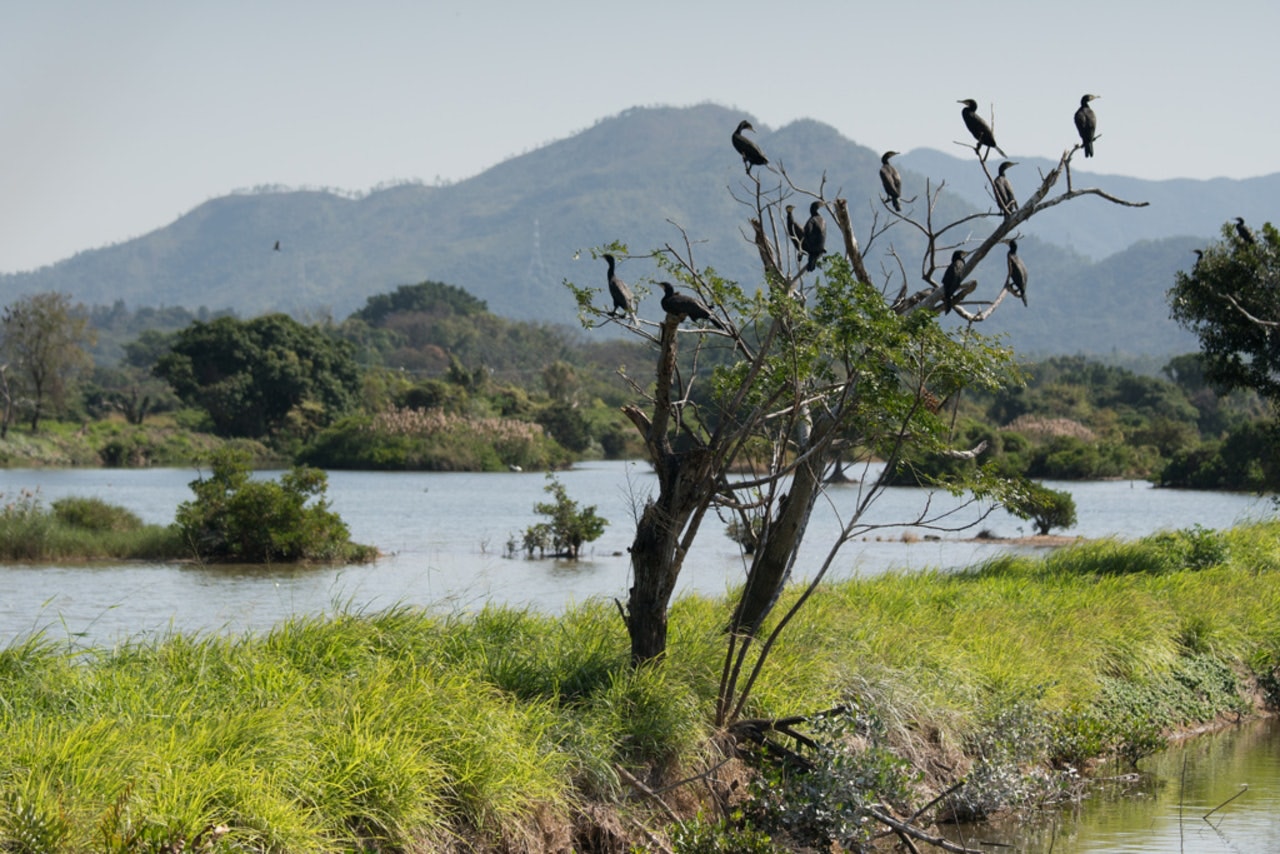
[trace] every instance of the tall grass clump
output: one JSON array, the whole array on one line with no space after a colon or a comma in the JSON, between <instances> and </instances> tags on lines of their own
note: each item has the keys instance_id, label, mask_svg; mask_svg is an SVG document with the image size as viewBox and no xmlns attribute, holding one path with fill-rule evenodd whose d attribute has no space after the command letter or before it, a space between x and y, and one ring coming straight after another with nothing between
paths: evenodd
<instances>
[{"instance_id":1,"label":"tall grass clump","mask_svg":"<svg viewBox=\"0 0 1280 854\"><path fill-rule=\"evenodd\" d=\"M67 498L56 501L47 507L37 492L23 491L15 496L0 496L0 558L19 561L118 559L173 559L187 554L180 538L169 526L146 525L132 512L96 498Z\"/></svg>"},{"instance_id":2,"label":"tall grass clump","mask_svg":"<svg viewBox=\"0 0 1280 854\"><path fill-rule=\"evenodd\" d=\"M572 462L572 455L549 436L539 424L514 419L477 417L450 413L440 409L390 408L373 415L350 416L321 431L301 453L299 459L307 464L333 469L456 471L504 471L513 465L528 470L557 468Z\"/></svg>"}]
</instances>

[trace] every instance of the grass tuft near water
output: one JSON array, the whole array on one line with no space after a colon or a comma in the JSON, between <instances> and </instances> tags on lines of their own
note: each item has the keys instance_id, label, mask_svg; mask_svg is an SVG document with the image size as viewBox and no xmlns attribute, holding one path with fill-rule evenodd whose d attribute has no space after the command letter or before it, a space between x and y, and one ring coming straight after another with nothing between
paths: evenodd
<instances>
[{"instance_id":1,"label":"grass tuft near water","mask_svg":"<svg viewBox=\"0 0 1280 854\"><path fill-rule=\"evenodd\" d=\"M611 603L591 602L556 617L505 607L444 616L409 608L295 618L260 636L175 635L89 650L36 634L0 651L0 849L19 851L152 851L182 841L210 843L208 850L280 852L439 850L462 841L472 847L540 850L542 839L574 840L575 817L616 809L630 789L619 767L649 779L670 779L711 762L712 723L727 603L693 596L677 602L671 617L671 653L663 665L630 670L624 627ZM1193 531L1131 543L1086 543L1039 558L1003 557L961 573L920 572L844 582L821 590L783 637L746 712L764 718L811 713L850 700L873 717L907 760L941 745L986 758L1015 752L998 733L1025 732L1016 761L1078 762L1104 752L1134 761L1157 747L1168 729L1245 708L1238 691L1246 675L1274 685L1280 672L1280 524L1267 522L1220 534ZM974 779L1002 779L974 757Z\"/></svg>"}]
</instances>

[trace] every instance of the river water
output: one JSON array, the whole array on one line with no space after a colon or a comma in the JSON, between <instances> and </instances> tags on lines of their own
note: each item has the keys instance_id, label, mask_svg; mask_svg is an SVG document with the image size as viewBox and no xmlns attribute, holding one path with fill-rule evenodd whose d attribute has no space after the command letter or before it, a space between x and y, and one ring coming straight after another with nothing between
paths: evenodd
<instances>
[{"instance_id":1,"label":"river water","mask_svg":"<svg viewBox=\"0 0 1280 854\"><path fill-rule=\"evenodd\" d=\"M504 558L505 542L538 520L532 505L547 498L543 474L392 473L332 472L327 497L349 526L354 540L376 546L387 555L372 565L339 567L203 566L188 564L0 565L0 647L41 630L51 639L92 646L171 633L240 633L267 629L291 616L412 605L463 613L493 603L555 612L592 597L624 598L630 582L627 552L636 511L657 484L648 466L633 462L594 462L557 475L572 499L595 508L611 524L578 562ZM1280 726L1264 723L1199 739L1142 764L1151 773L1116 797L1098 792L1079 814L1050 814L1001 838L997 824L965 830L970 842L983 840L1027 852L1280 852ZM896 570L965 567L1007 551L1032 551L1010 542L972 540L977 529L1011 539L1030 532L1025 523L1002 512L965 505L961 499L916 489L888 489L865 518L888 526L919 518L945 516L936 524L889 527L869 532L846 545L828 575L832 580ZM1240 494L1157 490L1142 482L1046 483L1074 495L1079 523L1067 535L1128 538L1197 525L1218 529L1275 515L1271 501ZM136 512L147 523L168 524L180 502L190 499L195 469L0 469L0 502L34 490L45 503L67 495L96 496ZM677 593L721 594L743 580L744 561L720 522L708 517L686 562ZM802 577L814 572L862 494L857 483L833 487L815 512L795 572ZM1249 791L1204 822L1200 816L1245 784Z\"/></svg>"},{"instance_id":2,"label":"river water","mask_svg":"<svg viewBox=\"0 0 1280 854\"><path fill-rule=\"evenodd\" d=\"M238 632L268 628L292 615L330 612L339 606L371 611L402 604L466 611L492 603L534 608L553 613L591 597L625 597L630 582L627 556L635 510L657 486L649 466L633 462L594 462L557 475L574 501L593 506L611 524L578 562L507 559L503 553L507 540L538 520L532 505L547 500L544 475L529 473L400 473L332 472L329 477L328 500L349 525L354 541L375 545L387 555L372 565L346 567L125 565L0 566L0 645L38 629L96 642L168 632ZM955 511L936 528L917 526L885 528L847 544L828 576L835 579L896 569L965 567L1017 546L971 539L978 528L1006 538L1030 532L1025 523L997 510L986 517L955 497L906 488L890 488L864 518L887 525L917 518L927 507L932 517ZM1274 513L1270 502L1248 495L1157 490L1142 482L1048 483L1074 494L1079 523L1065 534L1131 537L1188 526L1225 527ZM45 503L68 495L95 496L130 509L148 523L171 523L178 503L190 499L195 469L0 469L0 500L8 501L23 490L36 491ZM719 520L707 518L685 565L677 592L723 593L744 578L744 561ZM815 511L796 571L801 576L814 572L862 493L857 483L833 487Z\"/></svg>"}]
</instances>

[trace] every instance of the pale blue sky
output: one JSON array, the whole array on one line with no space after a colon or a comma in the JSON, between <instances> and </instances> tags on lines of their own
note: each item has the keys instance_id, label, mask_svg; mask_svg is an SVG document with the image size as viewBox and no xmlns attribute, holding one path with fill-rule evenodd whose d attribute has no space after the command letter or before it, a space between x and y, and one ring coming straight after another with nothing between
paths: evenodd
<instances>
[{"instance_id":1,"label":"pale blue sky","mask_svg":"<svg viewBox=\"0 0 1280 854\"><path fill-rule=\"evenodd\" d=\"M1268 0L1226 3L1071 0L1062 3L805 0L522 2L362 0L358 2L7 0L0 7L0 273L28 269L160 228L207 199L257 185L321 186L361 192L388 180L459 180L633 106L718 103L750 113L771 129L801 117L818 119L872 149L930 147L951 151L964 135L956 99L972 97L996 113L998 139L1011 156L1055 156L1075 140L1071 117L1082 93L1096 92L1100 139L1091 170L1149 178L1250 177L1280 171L1279 61L1280 3Z\"/></svg>"}]
</instances>

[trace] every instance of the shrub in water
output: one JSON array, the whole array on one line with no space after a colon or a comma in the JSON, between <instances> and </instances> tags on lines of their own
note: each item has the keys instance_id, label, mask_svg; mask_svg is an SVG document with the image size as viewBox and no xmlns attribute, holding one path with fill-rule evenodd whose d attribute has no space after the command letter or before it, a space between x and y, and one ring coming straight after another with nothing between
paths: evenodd
<instances>
[{"instance_id":1,"label":"shrub in water","mask_svg":"<svg viewBox=\"0 0 1280 854\"><path fill-rule=\"evenodd\" d=\"M299 467L286 472L279 482L251 480L247 454L229 449L214 453L210 477L197 479L190 484L196 498L178 507L176 524L200 559L244 562L362 560L372 559L374 550L350 543L348 526L332 511L324 497L328 477L318 469Z\"/></svg>"}]
</instances>

